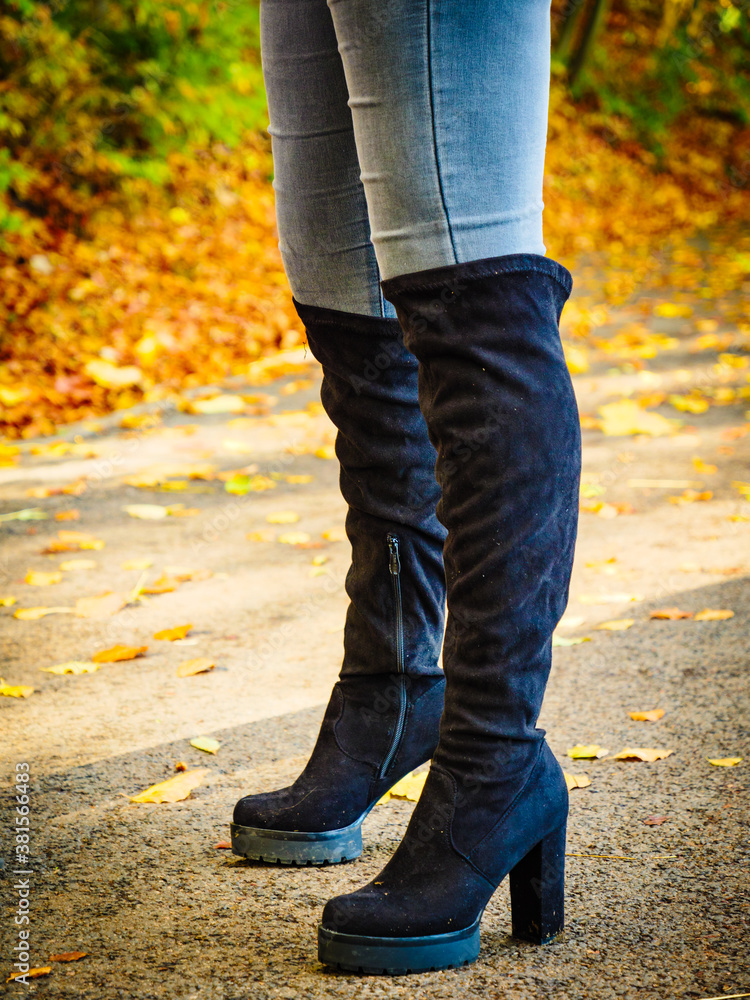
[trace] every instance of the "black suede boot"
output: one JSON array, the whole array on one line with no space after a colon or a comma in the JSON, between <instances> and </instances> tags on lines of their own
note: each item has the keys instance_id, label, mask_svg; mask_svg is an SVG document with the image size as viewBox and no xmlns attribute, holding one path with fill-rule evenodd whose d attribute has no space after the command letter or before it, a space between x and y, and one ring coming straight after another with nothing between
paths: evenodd
<instances>
[{"instance_id":1,"label":"black suede boot","mask_svg":"<svg viewBox=\"0 0 750 1000\"><path fill-rule=\"evenodd\" d=\"M573 283L565 267L536 254L517 254L420 272L382 282L385 295L396 305L408 348L420 359L419 398L438 457L437 474L443 492L437 515L449 531L444 551L449 609L443 656L447 687L439 743L426 784L401 845L381 874L361 890L329 901L318 932L321 961L353 971L395 974L465 964L479 955L479 922L489 898L509 873L514 934L542 944L563 927L564 846L568 796L562 772L536 724L550 667L552 632L566 606L576 533L580 468L580 430L576 404L559 337L558 320Z\"/></svg>"},{"instance_id":2,"label":"black suede boot","mask_svg":"<svg viewBox=\"0 0 750 1000\"><path fill-rule=\"evenodd\" d=\"M323 366L322 404L338 430L336 445L342 494L349 507L345 526L352 546L352 563L345 583L350 600L344 632L344 659L310 760L295 784L277 791L243 798L236 805L231 829L234 854L286 864L319 864L352 860L362 849L361 824L372 807L396 781L433 756L443 704L444 677L438 665L444 620L445 583L442 554L445 532L434 513L440 493L435 477L435 455L418 403L416 358L405 349L399 322L294 303L307 331L309 347Z\"/></svg>"}]
</instances>

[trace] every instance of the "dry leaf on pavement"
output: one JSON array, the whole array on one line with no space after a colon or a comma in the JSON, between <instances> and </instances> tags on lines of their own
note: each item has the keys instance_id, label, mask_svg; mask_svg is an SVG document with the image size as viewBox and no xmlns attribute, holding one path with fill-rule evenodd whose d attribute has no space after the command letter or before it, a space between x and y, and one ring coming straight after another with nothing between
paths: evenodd
<instances>
[{"instance_id":1,"label":"dry leaf on pavement","mask_svg":"<svg viewBox=\"0 0 750 1000\"><path fill-rule=\"evenodd\" d=\"M208 658L196 658L186 661L179 665L177 672L177 676L182 677L192 676L198 674L211 671L215 666L215 662Z\"/></svg>"},{"instance_id":2,"label":"dry leaf on pavement","mask_svg":"<svg viewBox=\"0 0 750 1000\"><path fill-rule=\"evenodd\" d=\"M651 826L660 826L666 821L668 817L663 815L652 815L643 820L644 825Z\"/></svg>"},{"instance_id":3,"label":"dry leaf on pavement","mask_svg":"<svg viewBox=\"0 0 750 1000\"><path fill-rule=\"evenodd\" d=\"M418 774L410 773L400 780L379 800L379 804L383 804L393 798L398 799L403 799L415 802L418 801L426 780L428 772L425 771Z\"/></svg>"},{"instance_id":4,"label":"dry leaf on pavement","mask_svg":"<svg viewBox=\"0 0 750 1000\"><path fill-rule=\"evenodd\" d=\"M666 750L651 748L625 748L613 757L614 760L635 760L649 762L654 762L668 757L675 751L671 749Z\"/></svg>"},{"instance_id":5,"label":"dry leaf on pavement","mask_svg":"<svg viewBox=\"0 0 750 1000\"><path fill-rule=\"evenodd\" d=\"M0 677L0 695L5 696L19 698L28 698L34 691L33 686L23 685L7 685L4 680Z\"/></svg>"},{"instance_id":6,"label":"dry leaf on pavement","mask_svg":"<svg viewBox=\"0 0 750 1000\"><path fill-rule=\"evenodd\" d=\"M293 511L287 510L285 511L278 511L270 513L266 516L266 522L273 524L289 524L299 522L299 514Z\"/></svg>"},{"instance_id":7,"label":"dry leaf on pavement","mask_svg":"<svg viewBox=\"0 0 750 1000\"><path fill-rule=\"evenodd\" d=\"M110 648L97 652L92 656L92 660L97 663L115 662L133 659L146 653L148 646L130 647L120 644L118 644Z\"/></svg>"},{"instance_id":8,"label":"dry leaf on pavement","mask_svg":"<svg viewBox=\"0 0 750 1000\"><path fill-rule=\"evenodd\" d=\"M708 762L714 766L725 767L732 767L740 764L744 759L740 757L735 757L733 758L707 758Z\"/></svg>"},{"instance_id":9,"label":"dry leaf on pavement","mask_svg":"<svg viewBox=\"0 0 750 1000\"><path fill-rule=\"evenodd\" d=\"M727 609L704 609L695 614L694 621L722 621L730 619L734 616L734 611Z\"/></svg>"},{"instance_id":10,"label":"dry leaf on pavement","mask_svg":"<svg viewBox=\"0 0 750 1000\"><path fill-rule=\"evenodd\" d=\"M45 668L39 668L43 671L58 675L78 675L92 673L98 670L101 664L87 661L68 661Z\"/></svg>"},{"instance_id":11,"label":"dry leaf on pavement","mask_svg":"<svg viewBox=\"0 0 750 1000\"><path fill-rule=\"evenodd\" d=\"M648 721L655 722L662 718L665 714L665 710L657 707L656 709L643 711L633 711L627 713L633 721Z\"/></svg>"},{"instance_id":12,"label":"dry leaf on pavement","mask_svg":"<svg viewBox=\"0 0 750 1000\"><path fill-rule=\"evenodd\" d=\"M199 750L209 753L214 754L217 752L221 745L218 740L208 737L203 737L199 736L190 740L190 745Z\"/></svg>"},{"instance_id":13,"label":"dry leaf on pavement","mask_svg":"<svg viewBox=\"0 0 750 1000\"><path fill-rule=\"evenodd\" d=\"M678 422L666 418L658 414L645 411L636 401L629 399L622 399L599 407L599 413L602 418L601 429L605 435L612 436L643 434L658 436L674 433Z\"/></svg>"},{"instance_id":14,"label":"dry leaf on pavement","mask_svg":"<svg viewBox=\"0 0 750 1000\"><path fill-rule=\"evenodd\" d=\"M607 749L595 744L593 745L576 745L567 751L567 755L573 759L596 759L605 757L611 752Z\"/></svg>"},{"instance_id":15,"label":"dry leaf on pavement","mask_svg":"<svg viewBox=\"0 0 750 1000\"><path fill-rule=\"evenodd\" d=\"M16 601L16 597L8 595L0 597L0 607L7 607L13 605Z\"/></svg>"},{"instance_id":16,"label":"dry leaf on pavement","mask_svg":"<svg viewBox=\"0 0 750 1000\"><path fill-rule=\"evenodd\" d=\"M32 607L30 608L20 608L14 612L14 617L23 620L36 620L49 614L60 613L74 613L75 609L68 607Z\"/></svg>"},{"instance_id":17,"label":"dry leaf on pavement","mask_svg":"<svg viewBox=\"0 0 750 1000\"><path fill-rule=\"evenodd\" d=\"M49 956L49 961L64 962L68 962L77 961L86 956L88 953L78 952L67 952L58 954Z\"/></svg>"},{"instance_id":18,"label":"dry leaf on pavement","mask_svg":"<svg viewBox=\"0 0 750 1000\"><path fill-rule=\"evenodd\" d=\"M289 532L280 534L277 539L277 542L281 544L296 545L303 545L312 541L310 536L307 532L297 531L295 532Z\"/></svg>"},{"instance_id":19,"label":"dry leaf on pavement","mask_svg":"<svg viewBox=\"0 0 750 1000\"><path fill-rule=\"evenodd\" d=\"M569 791L575 788L584 788L591 785L591 780L586 774L576 775L567 772L563 772L568 790Z\"/></svg>"},{"instance_id":20,"label":"dry leaf on pavement","mask_svg":"<svg viewBox=\"0 0 750 1000\"><path fill-rule=\"evenodd\" d=\"M130 797L130 801L138 803L174 803L188 798L192 791L201 784L205 775L209 773L208 769L202 768L186 772L151 786L142 792Z\"/></svg>"},{"instance_id":21,"label":"dry leaf on pavement","mask_svg":"<svg viewBox=\"0 0 750 1000\"><path fill-rule=\"evenodd\" d=\"M674 620L689 619L693 617L694 612L684 611L676 607L668 608L655 610L650 613L650 619L661 620Z\"/></svg>"},{"instance_id":22,"label":"dry leaf on pavement","mask_svg":"<svg viewBox=\"0 0 750 1000\"><path fill-rule=\"evenodd\" d=\"M58 571L53 571L49 572L29 570L26 574L24 581L28 584L39 586L49 586L61 582L63 578L63 574Z\"/></svg>"},{"instance_id":23,"label":"dry leaf on pavement","mask_svg":"<svg viewBox=\"0 0 750 1000\"><path fill-rule=\"evenodd\" d=\"M153 638L159 640L173 641L184 638L193 626L190 624L185 624L160 631L154 634Z\"/></svg>"},{"instance_id":24,"label":"dry leaf on pavement","mask_svg":"<svg viewBox=\"0 0 750 1000\"><path fill-rule=\"evenodd\" d=\"M46 967L39 967L30 969L27 973L20 972L11 974L6 980L7 984L21 977L26 978L37 978L48 975L53 971L50 965Z\"/></svg>"}]
</instances>

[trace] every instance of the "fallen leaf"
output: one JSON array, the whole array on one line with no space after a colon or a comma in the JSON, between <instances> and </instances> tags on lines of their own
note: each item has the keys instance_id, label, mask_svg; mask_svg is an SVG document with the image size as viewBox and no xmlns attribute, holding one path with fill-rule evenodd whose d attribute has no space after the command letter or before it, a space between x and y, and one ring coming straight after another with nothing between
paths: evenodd
<instances>
[{"instance_id":1,"label":"fallen leaf","mask_svg":"<svg viewBox=\"0 0 750 1000\"><path fill-rule=\"evenodd\" d=\"M92 660L97 663L115 662L133 659L145 653L148 648L147 646L131 647L120 644L118 644L110 648L97 652L92 656Z\"/></svg>"},{"instance_id":2,"label":"fallen leaf","mask_svg":"<svg viewBox=\"0 0 750 1000\"><path fill-rule=\"evenodd\" d=\"M201 784L205 775L209 773L208 769L204 768L186 772L151 786L142 792L130 797L130 801L138 803L172 803L184 800L190 796L191 792Z\"/></svg>"},{"instance_id":3,"label":"fallen leaf","mask_svg":"<svg viewBox=\"0 0 750 1000\"><path fill-rule=\"evenodd\" d=\"M39 967L30 969L28 972L24 973L20 972L11 974L6 980L6 983L12 982L20 977L27 978L37 978L48 975L53 971L50 965L46 967Z\"/></svg>"},{"instance_id":4,"label":"fallen leaf","mask_svg":"<svg viewBox=\"0 0 750 1000\"><path fill-rule=\"evenodd\" d=\"M139 558L131 559L122 563L120 568L127 570L140 570L150 568L153 564L153 560L148 557L143 557Z\"/></svg>"},{"instance_id":5,"label":"fallen leaf","mask_svg":"<svg viewBox=\"0 0 750 1000\"><path fill-rule=\"evenodd\" d=\"M69 509L61 511L55 513L55 520L61 521L76 520L80 519L80 511L77 509Z\"/></svg>"},{"instance_id":6,"label":"fallen leaf","mask_svg":"<svg viewBox=\"0 0 750 1000\"><path fill-rule=\"evenodd\" d=\"M552 647L569 647L591 641L590 637L569 638L553 634L552 641Z\"/></svg>"},{"instance_id":7,"label":"fallen leaf","mask_svg":"<svg viewBox=\"0 0 750 1000\"><path fill-rule=\"evenodd\" d=\"M0 677L0 695L3 696L18 698L28 698L35 690L33 686L23 685L9 685Z\"/></svg>"},{"instance_id":8,"label":"fallen leaf","mask_svg":"<svg viewBox=\"0 0 750 1000\"><path fill-rule=\"evenodd\" d=\"M410 773L400 780L380 799L378 804L382 804L392 799L404 799L410 801L417 802L423 789L427 777L428 771L417 774Z\"/></svg>"},{"instance_id":9,"label":"fallen leaf","mask_svg":"<svg viewBox=\"0 0 750 1000\"><path fill-rule=\"evenodd\" d=\"M0 522L15 520L40 520L48 518L48 514L40 508L37 507L33 508L27 508L5 513L0 515Z\"/></svg>"},{"instance_id":10,"label":"fallen leaf","mask_svg":"<svg viewBox=\"0 0 750 1000\"><path fill-rule=\"evenodd\" d=\"M187 406L187 411L196 414L206 414L239 413L245 411L246 405L241 396L229 394L221 394L213 397L190 401Z\"/></svg>"},{"instance_id":11,"label":"fallen leaf","mask_svg":"<svg viewBox=\"0 0 750 1000\"><path fill-rule=\"evenodd\" d=\"M574 788L584 788L591 785L591 780L586 774L576 775L563 771L568 791Z\"/></svg>"},{"instance_id":12,"label":"fallen leaf","mask_svg":"<svg viewBox=\"0 0 750 1000\"><path fill-rule=\"evenodd\" d=\"M180 581L162 572L159 578L149 585L145 585L139 588L139 593L152 594L157 594L173 592L180 586Z\"/></svg>"},{"instance_id":13,"label":"fallen leaf","mask_svg":"<svg viewBox=\"0 0 750 1000\"><path fill-rule=\"evenodd\" d=\"M130 504L122 507L130 516L138 519L155 520L166 518L169 513L168 507L154 504Z\"/></svg>"},{"instance_id":14,"label":"fallen leaf","mask_svg":"<svg viewBox=\"0 0 750 1000\"><path fill-rule=\"evenodd\" d=\"M196 516L202 513L201 508L192 507L190 508L185 507L184 504L176 504L166 508L168 515L176 517L189 517Z\"/></svg>"},{"instance_id":15,"label":"fallen leaf","mask_svg":"<svg viewBox=\"0 0 750 1000\"><path fill-rule=\"evenodd\" d=\"M83 549L102 550L105 546L104 541L87 532L60 529L57 534L61 543L77 547Z\"/></svg>"},{"instance_id":16,"label":"fallen leaf","mask_svg":"<svg viewBox=\"0 0 750 1000\"><path fill-rule=\"evenodd\" d=\"M16 603L16 598L13 596L4 596L0 598L0 607L7 607L12 605Z\"/></svg>"},{"instance_id":17,"label":"fallen leaf","mask_svg":"<svg viewBox=\"0 0 750 1000\"><path fill-rule=\"evenodd\" d=\"M660 826L666 821L668 817L663 815L652 815L643 820L644 825L651 826Z\"/></svg>"},{"instance_id":18,"label":"fallen leaf","mask_svg":"<svg viewBox=\"0 0 750 1000\"><path fill-rule=\"evenodd\" d=\"M214 754L217 752L221 745L218 740L208 737L203 737L199 736L190 740L190 745L199 750L209 753Z\"/></svg>"},{"instance_id":19,"label":"fallen leaf","mask_svg":"<svg viewBox=\"0 0 750 1000\"><path fill-rule=\"evenodd\" d=\"M627 713L633 721L648 721L655 722L662 718L665 714L665 710L658 708L657 709L642 711L633 711Z\"/></svg>"},{"instance_id":20,"label":"fallen leaf","mask_svg":"<svg viewBox=\"0 0 750 1000\"><path fill-rule=\"evenodd\" d=\"M62 573L58 571L46 572L29 570L24 579L27 584L38 586L49 586L61 582L63 577Z\"/></svg>"},{"instance_id":21,"label":"fallen leaf","mask_svg":"<svg viewBox=\"0 0 750 1000\"><path fill-rule=\"evenodd\" d=\"M127 598L120 594L111 592L107 592L96 596L77 599L75 606L75 614L80 617L91 618L108 617L120 610L127 604Z\"/></svg>"},{"instance_id":22,"label":"fallen leaf","mask_svg":"<svg viewBox=\"0 0 750 1000\"><path fill-rule=\"evenodd\" d=\"M67 607L32 607L30 608L19 608L14 614L15 618L23 620L36 620L49 614L58 613L74 613L74 609Z\"/></svg>"},{"instance_id":23,"label":"fallen leaf","mask_svg":"<svg viewBox=\"0 0 750 1000\"><path fill-rule=\"evenodd\" d=\"M655 610L650 613L650 619L659 620L674 620L689 619L693 617L694 612L684 611L676 607L668 608Z\"/></svg>"},{"instance_id":24,"label":"fallen leaf","mask_svg":"<svg viewBox=\"0 0 750 1000\"><path fill-rule=\"evenodd\" d=\"M78 661L69 661L54 666L40 669L53 674L62 675L70 674L77 675L92 673L98 670L101 664L96 662Z\"/></svg>"},{"instance_id":25,"label":"fallen leaf","mask_svg":"<svg viewBox=\"0 0 750 1000\"><path fill-rule=\"evenodd\" d=\"M184 762L180 761L175 764L175 772L183 772L188 770L188 765Z\"/></svg>"},{"instance_id":26,"label":"fallen leaf","mask_svg":"<svg viewBox=\"0 0 750 1000\"><path fill-rule=\"evenodd\" d=\"M86 956L88 953L78 952L68 952L52 955L49 957L49 961L64 962L68 962L77 961Z\"/></svg>"},{"instance_id":27,"label":"fallen leaf","mask_svg":"<svg viewBox=\"0 0 750 1000\"><path fill-rule=\"evenodd\" d=\"M634 619L619 619L615 620L611 620L593 627L598 630L621 631L630 628L634 623Z\"/></svg>"},{"instance_id":28,"label":"fallen leaf","mask_svg":"<svg viewBox=\"0 0 750 1000\"><path fill-rule=\"evenodd\" d=\"M624 399L599 406L599 413L602 418L601 430L607 436L619 436L639 434L646 434L654 436L660 436L673 433L676 429L677 423L658 414L646 411L635 400Z\"/></svg>"},{"instance_id":29,"label":"fallen leaf","mask_svg":"<svg viewBox=\"0 0 750 1000\"><path fill-rule=\"evenodd\" d=\"M296 531L298 532L289 532L280 534L277 539L277 542L281 544L298 545L303 545L311 541L311 536L306 532Z\"/></svg>"},{"instance_id":30,"label":"fallen leaf","mask_svg":"<svg viewBox=\"0 0 750 1000\"><path fill-rule=\"evenodd\" d=\"M713 497L713 491L705 491L699 492L692 489L686 489L681 495L668 497L669 502L679 505L689 503L710 501Z\"/></svg>"},{"instance_id":31,"label":"fallen leaf","mask_svg":"<svg viewBox=\"0 0 750 1000\"><path fill-rule=\"evenodd\" d=\"M333 445L322 445L313 451L314 456L321 459L331 460L336 458L335 450Z\"/></svg>"},{"instance_id":32,"label":"fallen leaf","mask_svg":"<svg viewBox=\"0 0 750 1000\"><path fill-rule=\"evenodd\" d=\"M567 751L567 755L573 759L596 759L608 756L610 752L609 749L596 745L576 745Z\"/></svg>"},{"instance_id":33,"label":"fallen leaf","mask_svg":"<svg viewBox=\"0 0 750 1000\"><path fill-rule=\"evenodd\" d=\"M97 568L98 564L95 560L85 559L74 559L70 560L67 560L59 564L60 570L67 571L77 571Z\"/></svg>"},{"instance_id":34,"label":"fallen leaf","mask_svg":"<svg viewBox=\"0 0 750 1000\"><path fill-rule=\"evenodd\" d=\"M744 759L739 757L735 757L733 758L707 758L708 762L714 766L725 767L732 767L740 764Z\"/></svg>"},{"instance_id":35,"label":"fallen leaf","mask_svg":"<svg viewBox=\"0 0 750 1000\"><path fill-rule=\"evenodd\" d=\"M215 668L215 662L208 658L197 658L186 661L179 665L177 671L177 676L182 677L192 676L201 673L208 672Z\"/></svg>"},{"instance_id":36,"label":"fallen leaf","mask_svg":"<svg viewBox=\"0 0 750 1000\"><path fill-rule=\"evenodd\" d=\"M730 619L734 616L734 611L727 609L707 609L702 610L695 614L694 621L722 621Z\"/></svg>"},{"instance_id":37,"label":"fallen leaf","mask_svg":"<svg viewBox=\"0 0 750 1000\"><path fill-rule=\"evenodd\" d=\"M678 303L662 302L657 305L654 310L654 315L659 317L678 318L686 318L692 316L694 310L689 305Z\"/></svg>"},{"instance_id":38,"label":"fallen leaf","mask_svg":"<svg viewBox=\"0 0 750 1000\"><path fill-rule=\"evenodd\" d=\"M674 750L665 750L650 748L631 748L627 747L617 754L611 759L618 760L634 760L652 762L666 758L672 754Z\"/></svg>"},{"instance_id":39,"label":"fallen leaf","mask_svg":"<svg viewBox=\"0 0 750 1000\"><path fill-rule=\"evenodd\" d=\"M193 626L189 623L184 625L178 626L160 631L154 634L153 639L162 640L172 641L184 638Z\"/></svg>"},{"instance_id":40,"label":"fallen leaf","mask_svg":"<svg viewBox=\"0 0 750 1000\"><path fill-rule=\"evenodd\" d=\"M692 460L693 466L698 473L702 475L713 475L718 471L718 467L714 464L707 463L695 455Z\"/></svg>"},{"instance_id":41,"label":"fallen leaf","mask_svg":"<svg viewBox=\"0 0 750 1000\"><path fill-rule=\"evenodd\" d=\"M232 846L231 841L222 840L217 842L214 846L215 849L220 850L231 850Z\"/></svg>"},{"instance_id":42,"label":"fallen leaf","mask_svg":"<svg viewBox=\"0 0 750 1000\"><path fill-rule=\"evenodd\" d=\"M143 379L143 372L135 365L119 366L102 359L93 359L84 364L84 371L100 386L113 389L139 385Z\"/></svg>"},{"instance_id":43,"label":"fallen leaf","mask_svg":"<svg viewBox=\"0 0 750 1000\"><path fill-rule=\"evenodd\" d=\"M288 510L269 513L266 517L266 522L273 524L291 524L299 521L299 514L293 511Z\"/></svg>"},{"instance_id":44,"label":"fallen leaf","mask_svg":"<svg viewBox=\"0 0 750 1000\"><path fill-rule=\"evenodd\" d=\"M250 492L260 492L276 488L277 483L268 477L261 474L250 475L240 474L236 474L226 481L224 485L225 491L235 495L245 495Z\"/></svg>"}]
</instances>

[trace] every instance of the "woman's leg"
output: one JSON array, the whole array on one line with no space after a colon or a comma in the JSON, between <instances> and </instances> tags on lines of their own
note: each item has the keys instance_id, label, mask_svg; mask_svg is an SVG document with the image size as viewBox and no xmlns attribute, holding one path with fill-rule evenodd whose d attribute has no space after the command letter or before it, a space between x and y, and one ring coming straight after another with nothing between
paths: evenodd
<instances>
[{"instance_id":1,"label":"woman's leg","mask_svg":"<svg viewBox=\"0 0 750 1000\"><path fill-rule=\"evenodd\" d=\"M327 903L319 933L321 960L354 971L420 971L465 963L478 955L481 912L500 881L510 874L514 934L542 943L562 929L565 825L569 800L561 769L536 725L550 668L552 633L566 605L577 525L580 437L576 404L559 337L558 318L572 286L567 270L541 253L541 190L549 69L549 12L547 0L401 0L385 19L373 0L330 0L354 110L355 131L385 296L395 304L407 347L419 360L419 400L438 458L439 518L448 531L444 552L449 612L442 657L446 680L445 707L429 777L401 845L385 869L365 888Z\"/></svg>"},{"instance_id":2,"label":"woman's leg","mask_svg":"<svg viewBox=\"0 0 750 1000\"><path fill-rule=\"evenodd\" d=\"M383 307L339 54L326 0L263 0L261 7L263 56L273 137L279 229L285 265L312 352L324 367L321 399L338 432L336 444L342 494L349 506L345 527L352 546L352 563L345 583L350 600L344 633L344 659L313 754L301 776L287 789L242 798L235 806L232 847L240 855L291 864L332 862L355 858L361 849L361 824L369 809L396 780L431 757L437 742L444 683L438 663L443 630L445 587L441 553L445 532L434 514L440 491L434 477L435 456L418 403L416 358L404 348L402 331L389 303Z\"/></svg>"},{"instance_id":3,"label":"woman's leg","mask_svg":"<svg viewBox=\"0 0 750 1000\"><path fill-rule=\"evenodd\" d=\"M518 252L545 253L542 235L542 185L547 126L550 52L549 0L360 0L328 0L344 67L374 246L383 279L448 264Z\"/></svg>"}]
</instances>

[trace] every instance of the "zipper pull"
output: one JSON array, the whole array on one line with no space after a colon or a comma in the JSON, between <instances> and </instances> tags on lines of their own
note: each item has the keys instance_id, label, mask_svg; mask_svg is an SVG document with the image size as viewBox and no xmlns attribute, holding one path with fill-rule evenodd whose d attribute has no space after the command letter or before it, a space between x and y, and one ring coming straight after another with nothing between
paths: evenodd
<instances>
[{"instance_id":1,"label":"zipper pull","mask_svg":"<svg viewBox=\"0 0 750 1000\"><path fill-rule=\"evenodd\" d=\"M399 555L399 545L398 538L392 535L388 535L387 538L390 555L389 564L390 573L395 576L400 574L401 569Z\"/></svg>"}]
</instances>

